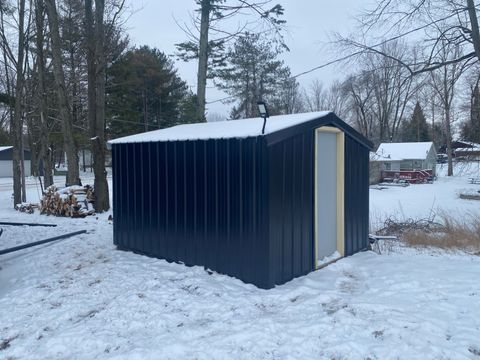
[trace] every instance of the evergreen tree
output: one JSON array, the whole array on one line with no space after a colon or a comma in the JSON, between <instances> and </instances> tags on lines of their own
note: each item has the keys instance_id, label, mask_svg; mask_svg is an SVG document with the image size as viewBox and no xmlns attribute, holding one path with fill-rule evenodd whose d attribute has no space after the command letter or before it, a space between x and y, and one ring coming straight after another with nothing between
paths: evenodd
<instances>
[{"instance_id":1,"label":"evergreen tree","mask_svg":"<svg viewBox=\"0 0 480 360\"><path fill-rule=\"evenodd\" d=\"M441 124L435 123L434 127L431 130L431 134L432 140L434 143L435 147L438 151L442 146L445 146L447 140L446 137L445 130L443 129Z\"/></svg>"},{"instance_id":2,"label":"evergreen tree","mask_svg":"<svg viewBox=\"0 0 480 360\"><path fill-rule=\"evenodd\" d=\"M246 118L258 116L257 102L261 99L271 104L270 109L271 114L278 113L283 109L277 109L273 105L278 103L277 99L282 88L287 82L290 75L290 71L283 61L277 59L280 52L278 49L272 48L271 44L261 39L259 34L254 34L249 33L237 39L233 47L228 50L228 61L226 65L217 72L216 85L221 89L227 92L231 97L230 102L237 102L233 109L231 114L232 118Z\"/></svg>"},{"instance_id":3,"label":"evergreen tree","mask_svg":"<svg viewBox=\"0 0 480 360\"><path fill-rule=\"evenodd\" d=\"M227 44L250 30L257 31L262 23L264 27L262 33L273 33L272 41L279 43L286 48L281 34L285 21L280 18L285 11L280 4L273 5L272 0L250 1L239 0L235 1L217 0L195 0L198 7L196 11L197 15L194 19L194 28L181 28L188 36L189 40L176 45L178 50L178 56L186 62L198 58L197 85L197 108L198 116L203 119L205 117L206 91L207 78L212 78L213 74L217 67L225 65ZM239 18L250 13L259 19L252 22L251 18L243 20L243 25L240 21L237 29L233 31L226 31L222 23L232 17Z\"/></svg>"},{"instance_id":4,"label":"evergreen tree","mask_svg":"<svg viewBox=\"0 0 480 360\"><path fill-rule=\"evenodd\" d=\"M429 128L424 115L423 110L418 101L415 106L411 120L407 123L405 125L403 133L403 141L408 142L420 142L431 141L430 133Z\"/></svg>"},{"instance_id":5,"label":"evergreen tree","mask_svg":"<svg viewBox=\"0 0 480 360\"><path fill-rule=\"evenodd\" d=\"M125 52L107 71L107 128L111 137L117 137L172 126L182 123L197 122L195 97L188 88L187 84L178 75L172 61L163 53L157 49L144 46Z\"/></svg>"}]
</instances>

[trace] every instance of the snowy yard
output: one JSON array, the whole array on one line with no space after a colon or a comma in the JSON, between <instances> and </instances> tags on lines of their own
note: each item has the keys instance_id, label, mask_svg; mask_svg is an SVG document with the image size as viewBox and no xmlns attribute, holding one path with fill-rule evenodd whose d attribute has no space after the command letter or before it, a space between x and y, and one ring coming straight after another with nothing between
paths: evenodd
<instances>
[{"instance_id":1,"label":"snowy yard","mask_svg":"<svg viewBox=\"0 0 480 360\"><path fill-rule=\"evenodd\" d=\"M112 226L107 220L108 214L77 220L22 214L10 209L11 188L1 179L0 184L0 220L5 221L52 222L59 224L57 228L4 227L4 232L0 239L0 249L71 231L86 229L88 233L61 242L0 256L0 359L306 359L480 359L480 256L434 250L398 248L384 255L368 252L358 254L271 290L261 290L230 277L208 273L200 267L188 267L117 250L112 243ZM458 199L458 191L480 186L468 184L466 170L461 176L449 179L442 177L434 184L370 191L372 224L378 223L387 216L408 217L428 217L431 211L444 211L460 216L466 212L480 212L480 202ZM38 192L33 182L28 188L33 201Z\"/></svg>"}]
</instances>

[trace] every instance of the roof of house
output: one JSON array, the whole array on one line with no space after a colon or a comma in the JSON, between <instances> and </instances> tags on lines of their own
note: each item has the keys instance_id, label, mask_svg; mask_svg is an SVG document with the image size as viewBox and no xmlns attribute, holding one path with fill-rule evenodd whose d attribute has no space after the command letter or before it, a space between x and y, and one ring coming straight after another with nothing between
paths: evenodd
<instances>
[{"instance_id":1,"label":"roof of house","mask_svg":"<svg viewBox=\"0 0 480 360\"><path fill-rule=\"evenodd\" d=\"M465 145L464 148L476 148L480 147L480 144L474 142L463 140L458 140L454 143Z\"/></svg>"},{"instance_id":2,"label":"roof of house","mask_svg":"<svg viewBox=\"0 0 480 360\"><path fill-rule=\"evenodd\" d=\"M393 158L386 155L382 155L375 152L370 152L370 161L387 162L396 161L400 161L403 159L397 158Z\"/></svg>"},{"instance_id":3,"label":"roof of house","mask_svg":"<svg viewBox=\"0 0 480 360\"><path fill-rule=\"evenodd\" d=\"M480 146L476 147L466 148L459 148L455 149L455 152L479 152L480 150Z\"/></svg>"},{"instance_id":4,"label":"roof of house","mask_svg":"<svg viewBox=\"0 0 480 360\"><path fill-rule=\"evenodd\" d=\"M426 159L428 154L433 146L433 142L407 142L405 143L382 143L379 147L376 152L380 156L385 157L390 159L403 160L422 160Z\"/></svg>"},{"instance_id":5,"label":"roof of house","mask_svg":"<svg viewBox=\"0 0 480 360\"><path fill-rule=\"evenodd\" d=\"M263 119L260 117L248 119L188 124L179 125L168 128L143 133L120 138L109 141L110 144L147 142L169 141L186 140L200 140L230 138L242 138L258 136L262 136ZM315 112L297 114L273 116L267 118L265 130L265 135L306 122L324 117L332 112L327 111Z\"/></svg>"},{"instance_id":6,"label":"roof of house","mask_svg":"<svg viewBox=\"0 0 480 360\"><path fill-rule=\"evenodd\" d=\"M13 148L12 146L0 146L0 151L3 151Z\"/></svg>"}]
</instances>

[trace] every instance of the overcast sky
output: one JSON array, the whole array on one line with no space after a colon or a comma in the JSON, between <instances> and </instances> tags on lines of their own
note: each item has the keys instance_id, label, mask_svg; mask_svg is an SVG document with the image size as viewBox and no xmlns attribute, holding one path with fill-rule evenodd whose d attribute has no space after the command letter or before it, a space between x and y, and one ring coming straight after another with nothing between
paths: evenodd
<instances>
[{"instance_id":1,"label":"overcast sky","mask_svg":"<svg viewBox=\"0 0 480 360\"><path fill-rule=\"evenodd\" d=\"M294 75L322 64L336 57L333 53L327 52L326 46L333 32L350 33L354 30L353 16L358 15L359 11L373 2L368 0L277 0L286 9L284 18L287 22L288 28L286 36L286 41L290 51L282 56ZM148 45L159 49L167 54L174 54L175 50L174 44L184 41L186 37L175 21L188 22L195 7L195 0L128 0L134 12L128 20L127 26L132 45ZM328 85L332 80L342 78L346 72L342 67L335 67L331 66L297 78L302 86L308 87L314 79L319 79ZM175 61L180 75L187 83L196 92L196 62L185 63L180 61ZM231 105L225 105L221 103L207 105L207 112L212 113L218 113L227 118ZM212 101L225 97L223 93L213 88L209 83L207 90L207 102Z\"/></svg>"}]
</instances>

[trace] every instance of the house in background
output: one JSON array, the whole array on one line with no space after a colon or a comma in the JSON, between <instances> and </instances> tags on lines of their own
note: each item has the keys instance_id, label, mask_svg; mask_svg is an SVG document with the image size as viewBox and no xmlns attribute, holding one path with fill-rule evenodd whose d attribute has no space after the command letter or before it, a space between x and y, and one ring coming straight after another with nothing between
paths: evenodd
<instances>
[{"instance_id":1,"label":"house in background","mask_svg":"<svg viewBox=\"0 0 480 360\"><path fill-rule=\"evenodd\" d=\"M463 160L468 161L480 161L480 144L471 142L463 141L462 140L463 147L457 147L453 152L454 157L459 161Z\"/></svg>"},{"instance_id":2,"label":"house in background","mask_svg":"<svg viewBox=\"0 0 480 360\"><path fill-rule=\"evenodd\" d=\"M452 153L453 157L455 157L457 148L458 149L462 150L465 149L480 148L480 144L464 140L456 140L451 142ZM447 152L447 147L444 143L438 150L438 154L446 154Z\"/></svg>"},{"instance_id":3,"label":"house in background","mask_svg":"<svg viewBox=\"0 0 480 360\"><path fill-rule=\"evenodd\" d=\"M370 158L369 181L370 185L379 183L382 179L382 171L387 168L395 170L400 170L400 159L393 158L385 156L380 155L375 152L370 152Z\"/></svg>"},{"instance_id":4,"label":"house in background","mask_svg":"<svg viewBox=\"0 0 480 360\"><path fill-rule=\"evenodd\" d=\"M379 181L389 181L398 179L413 183L425 182L429 177L434 176L437 162L437 154L433 142L409 142L405 143L381 143L375 154L370 156L371 168L371 178L373 178L373 172L380 171Z\"/></svg>"},{"instance_id":5,"label":"house in background","mask_svg":"<svg viewBox=\"0 0 480 360\"><path fill-rule=\"evenodd\" d=\"M13 177L13 146L0 146L0 178L5 177ZM31 176L31 155L29 150L24 150L24 160L25 176Z\"/></svg>"}]
</instances>

